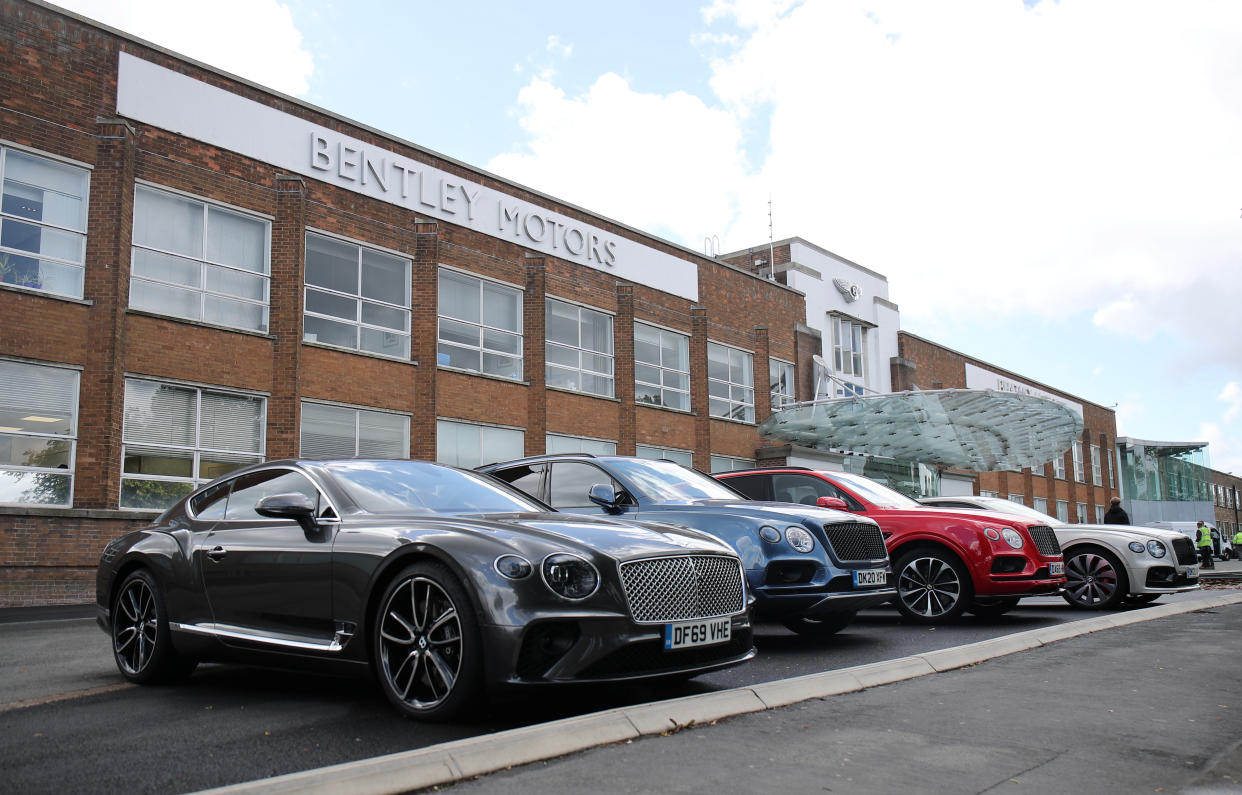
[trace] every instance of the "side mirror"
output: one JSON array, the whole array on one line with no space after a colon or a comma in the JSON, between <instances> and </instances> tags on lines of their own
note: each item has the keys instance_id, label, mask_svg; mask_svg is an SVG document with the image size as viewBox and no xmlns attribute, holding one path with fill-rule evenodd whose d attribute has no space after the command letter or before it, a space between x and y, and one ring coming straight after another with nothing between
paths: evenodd
<instances>
[{"instance_id":1,"label":"side mirror","mask_svg":"<svg viewBox=\"0 0 1242 795\"><path fill-rule=\"evenodd\" d=\"M303 493L285 493L272 495L262 498L255 507L255 511L262 516L274 518L284 518L293 519L304 525L314 522L315 504Z\"/></svg>"},{"instance_id":2,"label":"side mirror","mask_svg":"<svg viewBox=\"0 0 1242 795\"><path fill-rule=\"evenodd\" d=\"M828 496L820 496L816 502L816 506L842 511L850 511L849 506L844 500L838 497Z\"/></svg>"},{"instance_id":3,"label":"side mirror","mask_svg":"<svg viewBox=\"0 0 1242 795\"><path fill-rule=\"evenodd\" d=\"M587 495L591 501L610 512L617 512L620 508L621 493L610 483L599 483L591 486Z\"/></svg>"}]
</instances>

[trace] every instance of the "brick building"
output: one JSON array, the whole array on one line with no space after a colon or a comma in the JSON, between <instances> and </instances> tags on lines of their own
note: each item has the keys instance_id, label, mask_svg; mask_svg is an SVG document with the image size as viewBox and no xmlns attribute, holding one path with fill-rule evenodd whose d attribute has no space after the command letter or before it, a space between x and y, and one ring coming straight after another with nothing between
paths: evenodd
<instances>
[{"instance_id":1,"label":"brick building","mask_svg":"<svg viewBox=\"0 0 1242 795\"><path fill-rule=\"evenodd\" d=\"M1242 507L1239 503L1239 493L1242 489L1242 478L1231 473L1226 473L1210 469L1211 486L1214 510L1214 524L1221 532L1223 537L1231 541L1235 533L1242 528ZM1240 550L1235 550L1234 555L1240 554Z\"/></svg>"},{"instance_id":2,"label":"brick building","mask_svg":"<svg viewBox=\"0 0 1242 795\"><path fill-rule=\"evenodd\" d=\"M804 324L806 302L799 291L696 253L38 2L1 0L0 171L4 186L0 222L0 606L90 601L100 547L203 482L250 461L287 457L371 456L434 459L467 466L524 454L575 449L672 458L708 471L750 464L760 443L754 426L770 413L769 376L792 365L797 376L777 390L785 397L809 399L811 355L821 351L820 335Z\"/></svg>"},{"instance_id":3,"label":"brick building","mask_svg":"<svg viewBox=\"0 0 1242 795\"><path fill-rule=\"evenodd\" d=\"M1083 420L1083 434L1060 459L1020 471L974 472L947 470L941 473L940 494L974 493L1011 499L1070 523L1101 523L1112 496L1119 495L1119 474L1116 449L1116 418L1113 410L1068 394L903 331L898 336L898 356L892 363L892 383L894 391L913 389L984 388L1027 393L1061 402L1080 414Z\"/></svg>"}]
</instances>

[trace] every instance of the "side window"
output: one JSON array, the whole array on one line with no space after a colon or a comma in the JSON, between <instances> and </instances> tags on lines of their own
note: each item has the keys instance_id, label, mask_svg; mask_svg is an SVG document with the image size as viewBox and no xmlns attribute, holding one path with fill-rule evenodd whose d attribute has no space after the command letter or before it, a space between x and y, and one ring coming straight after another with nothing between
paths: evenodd
<instances>
[{"instance_id":1,"label":"side window","mask_svg":"<svg viewBox=\"0 0 1242 795\"><path fill-rule=\"evenodd\" d=\"M763 475L746 475L726 478L721 481L735 489L751 499L755 500L772 501L770 477Z\"/></svg>"},{"instance_id":2,"label":"side window","mask_svg":"<svg viewBox=\"0 0 1242 795\"><path fill-rule=\"evenodd\" d=\"M197 520L211 521L224 518L225 514L226 499L234 480L228 480L212 487L195 496L190 502L191 509Z\"/></svg>"},{"instance_id":3,"label":"side window","mask_svg":"<svg viewBox=\"0 0 1242 795\"><path fill-rule=\"evenodd\" d=\"M621 487L606 473L594 465L577 462L556 462L551 465L551 475L549 504L558 509L567 508L594 507L588 496L591 486L601 483L611 483L615 489Z\"/></svg>"},{"instance_id":4,"label":"side window","mask_svg":"<svg viewBox=\"0 0 1242 795\"><path fill-rule=\"evenodd\" d=\"M493 476L508 483L515 488L538 499L543 499L543 486L542 479L546 468L545 464L517 466L493 472Z\"/></svg>"},{"instance_id":5,"label":"side window","mask_svg":"<svg viewBox=\"0 0 1242 795\"><path fill-rule=\"evenodd\" d=\"M225 516L226 520L246 520L263 518L255 511L255 507L260 500L270 495L290 493L302 493L312 500L318 513L320 498L317 488L301 473L284 470L270 470L250 474L237 478L231 495L228 500Z\"/></svg>"},{"instance_id":6,"label":"side window","mask_svg":"<svg viewBox=\"0 0 1242 795\"><path fill-rule=\"evenodd\" d=\"M852 497L833 484L814 476L808 475L778 474L773 477L773 491L775 500L810 505L815 505L818 498L826 496L839 498L845 501L851 510L862 510L863 506Z\"/></svg>"}]
</instances>

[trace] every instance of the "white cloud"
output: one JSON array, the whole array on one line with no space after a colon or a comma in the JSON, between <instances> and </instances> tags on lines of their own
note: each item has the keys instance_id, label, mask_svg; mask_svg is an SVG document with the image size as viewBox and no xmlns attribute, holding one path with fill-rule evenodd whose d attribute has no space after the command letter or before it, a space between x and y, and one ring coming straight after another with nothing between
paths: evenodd
<instances>
[{"instance_id":1,"label":"white cloud","mask_svg":"<svg viewBox=\"0 0 1242 795\"><path fill-rule=\"evenodd\" d=\"M1229 405L1224 415L1224 422L1231 423L1242 415L1242 388L1237 381L1232 381L1226 384L1217 399L1228 403Z\"/></svg>"},{"instance_id":2,"label":"white cloud","mask_svg":"<svg viewBox=\"0 0 1242 795\"><path fill-rule=\"evenodd\" d=\"M1242 444L1238 444L1237 438L1230 435L1217 424L1213 423L1204 423L1199 426L1199 434L1195 441L1204 441L1208 443L1208 448L1211 468L1218 471L1242 475Z\"/></svg>"},{"instance_id":3,"label":"white cloud","mask_svg":"<svg viewBox=\"0 0 1242 795\"><path fill-rule=\"evenodd\" d=\"M569 58L572 54L573 46L569 44L563 44L557 35L549 35L547 39L547 51L552 54L562 58Z\"/></svg>"},{"instance_id":4,"label":"white cloud","mask_svg":"<svg viewBox=\"0 0 1242 795\"><path fill-rule=\"evenodd\" d=\"M306 96L313 69L313 56L302 47L302 37L287 6L274 0L216 0L211 3L170 2L166 0L55 0L60 6L168 49L255 82L294 96Z\"/></svg>"}]
</instances>

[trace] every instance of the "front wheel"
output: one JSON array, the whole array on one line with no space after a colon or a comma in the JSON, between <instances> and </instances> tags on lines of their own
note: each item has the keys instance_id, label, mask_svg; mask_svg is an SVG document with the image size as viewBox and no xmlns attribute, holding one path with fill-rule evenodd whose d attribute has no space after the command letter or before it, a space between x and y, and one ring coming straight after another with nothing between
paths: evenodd
<instances>
[{"instance_id":1,"label":"front wheel","mask_svg":"<svg viewBox=\"0 0 1242 795\"><path fill-rule=\"evenodd\" d=\"M406 717L435 721L449 720L467 710L480 696L482 673L481 641L475 612L467 593L454 575L442 565L434 562L420 562L407 567L388 586L380 602L381 608L375 619L373 640L378 678L386 696Z\"/></svg>"},{"instance_id":2,"label":"front wheel","mask_svg":"<svg viewBox=\"0 0 1242 795\"><path fill-rule=\"evenodd\" d=\"M1071 606L1081 609L1113 609L1119 606L1128 591L1128 577L1119 559L1110 552L1097 549L1084 549L1067 553L1065 558L1066 582L1062 596Z\"/></svg>"},{"instance_id":3,"label":"front wheel","mask_svg":"<svg viewBox=\"0 0 1242 795\"><path fill-rule=\"evenodd\" d=\"M145 569L139 569L130 573L123 582L113 603L111 619L111 632L114 657L121 674L129 681L141 684L153 684L170 681L188 675L196 665L196 661L179 655L173 647L166 608L161 590L153 575Z\"/></svg>"},{"instance_id":4,"label":"front wheel","mask_svg":"<svg viewBox=\"0 0 1242 795\"><path fill-rule=\"evenodd\" d=\"M966 610L981 618L988 618L1000 616L1015 608L1019 602L1019 597L1001 597L997 598L976 598Z\"/></svg>"},{"instance_id":5,"label":"front wheel","mask_svg":"<svg viewBox=\"0 0 1242 795\"><path fill-rule=\"evenodd\" d=\"M973 590L966 567L954 554L939 549L921 548L903 553L894 564L897 581L897 607L905 620L917 623L928 624L950 620L960 615L972 598Z\"/></svg>"},{"instance_id":6,"label":"front wheel","mask_svg":"<svg viewBox=\"0 0 1242 795\"><path fill-rule=\"evenodd\" d=\"M817 617L810 617L802 616L785 619L782 623L787 629L800 635L824 637L835 634L850 624L856 618L856 611L849 611L841 613L829 614Z\"/></svg>"}]
</instances>

